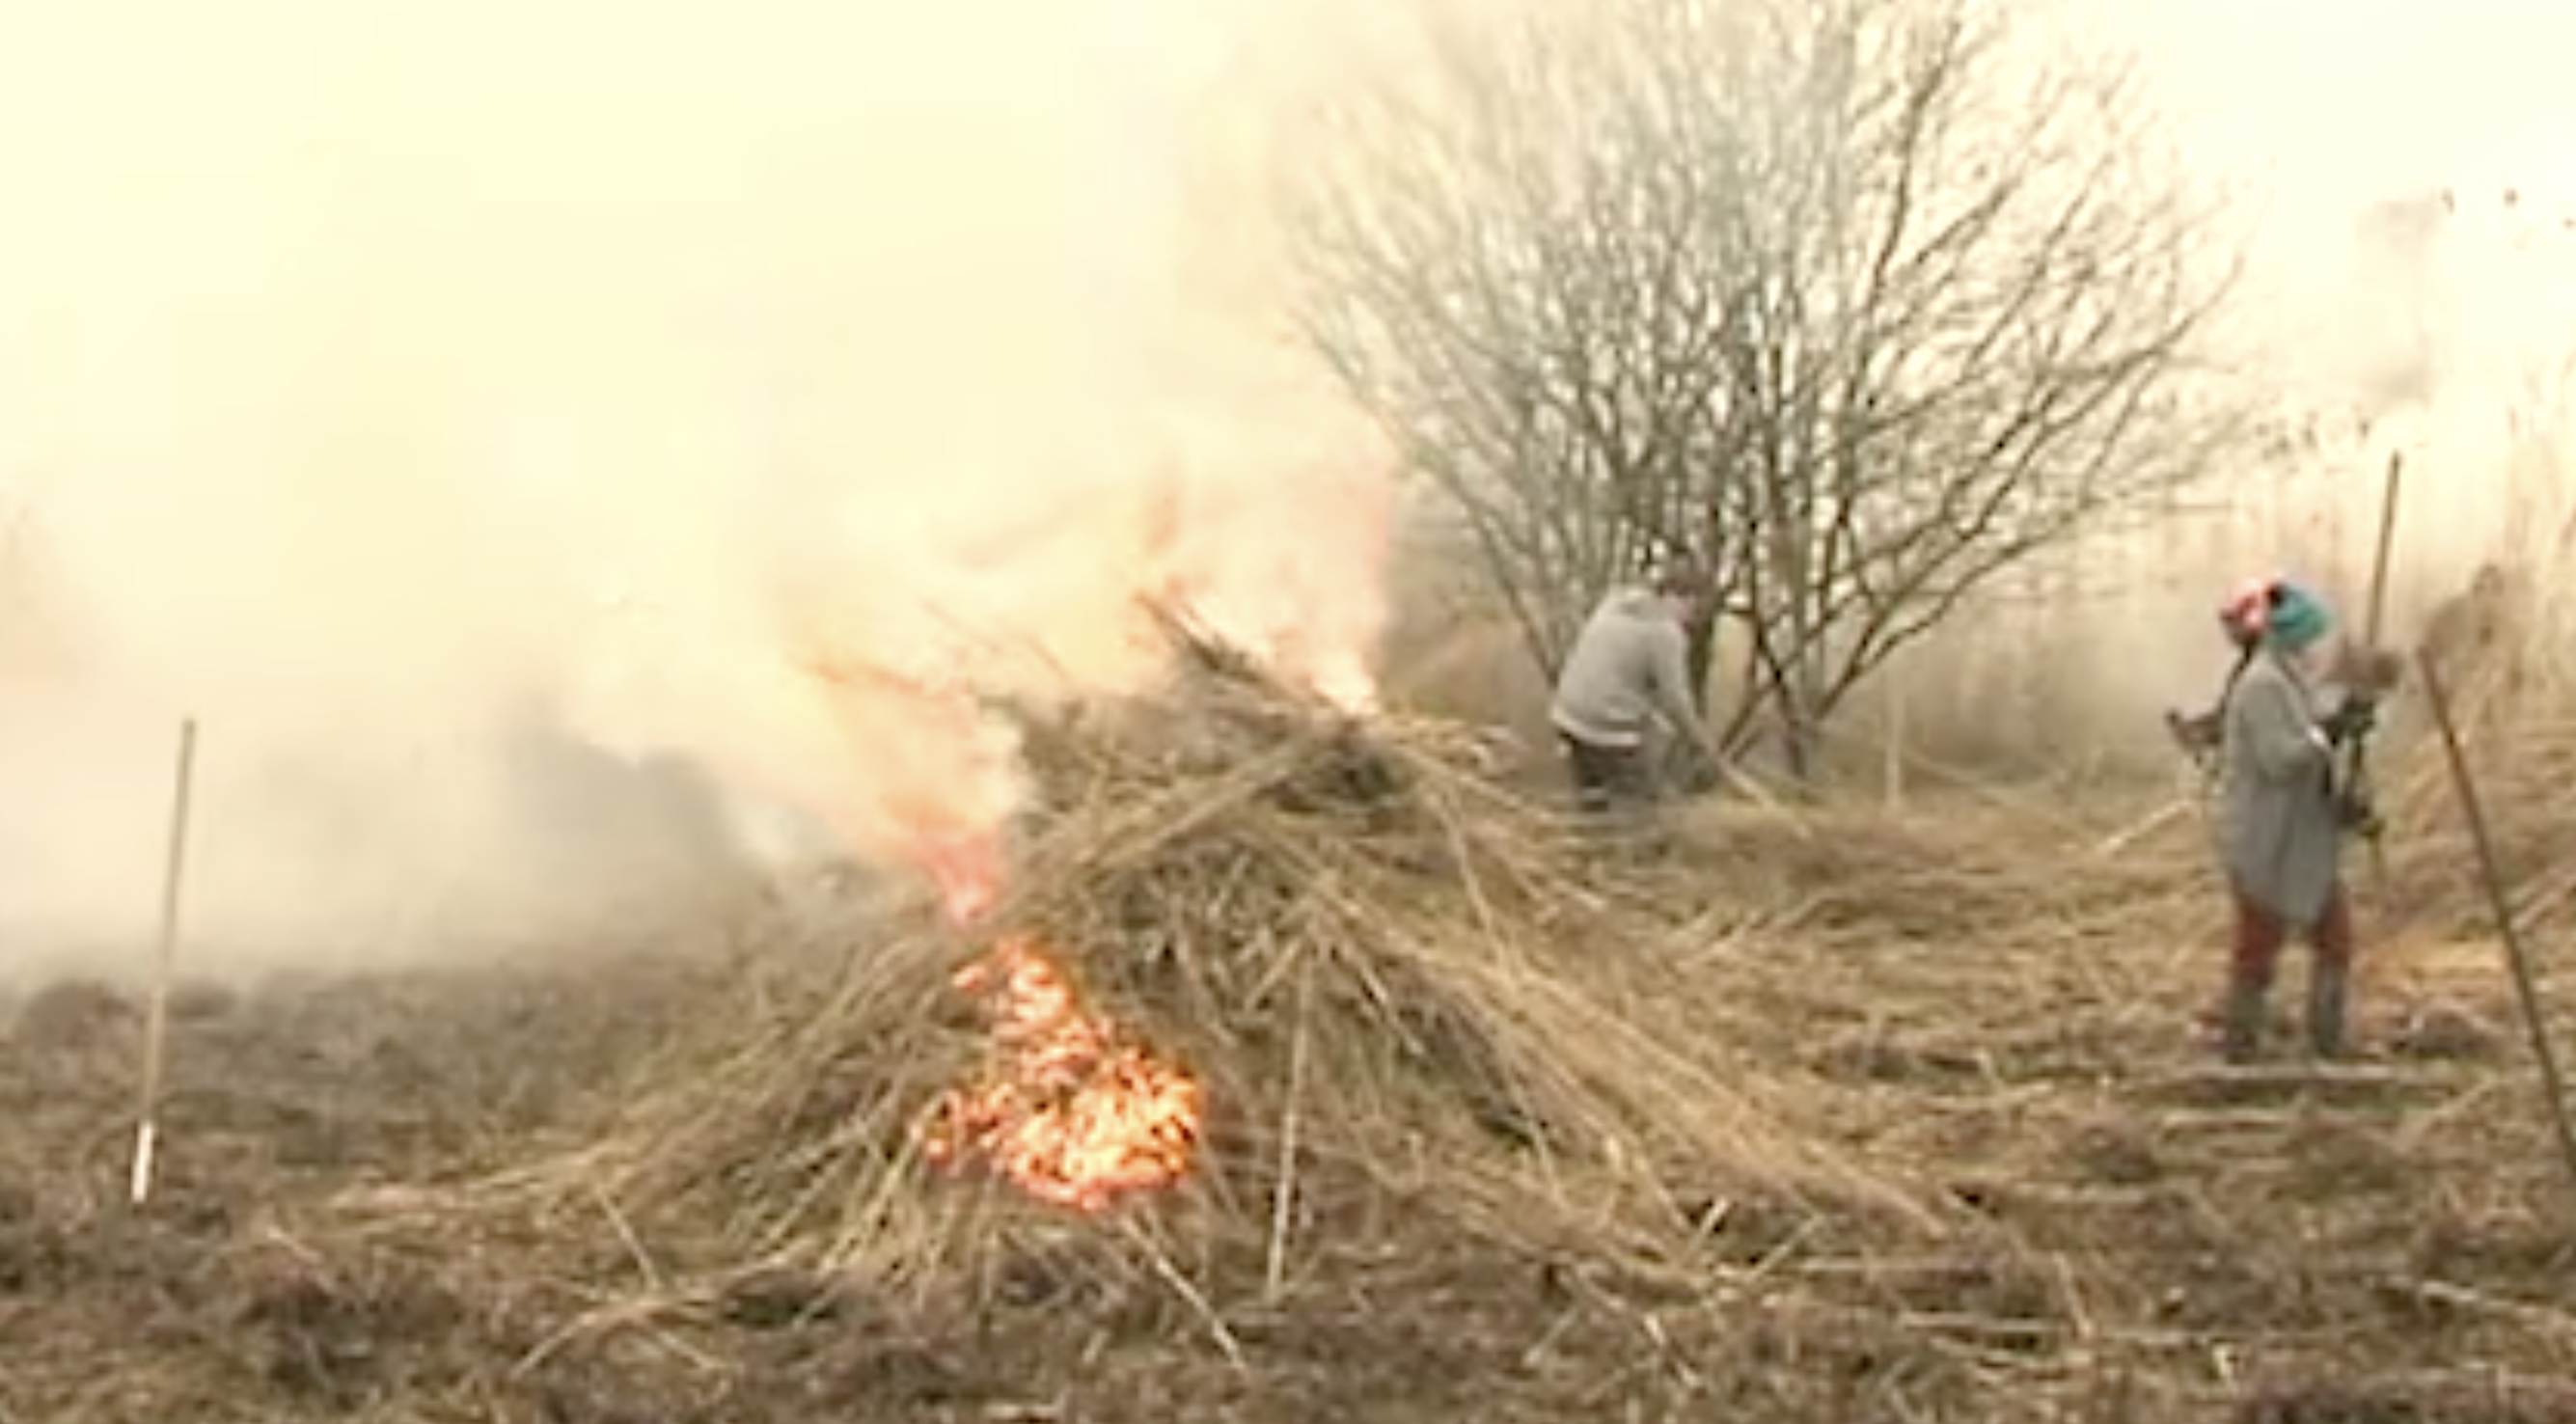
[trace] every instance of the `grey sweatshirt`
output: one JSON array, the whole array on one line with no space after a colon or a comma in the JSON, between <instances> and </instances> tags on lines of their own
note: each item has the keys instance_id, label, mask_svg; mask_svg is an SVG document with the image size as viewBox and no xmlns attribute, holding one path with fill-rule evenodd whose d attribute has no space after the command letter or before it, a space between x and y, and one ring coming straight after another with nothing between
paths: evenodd
<instances>
[{"instance_id":1,"label":"grey sweatshirt","mask_svg":"<svg viewBox=\"0 0 2576 1424\"><path fill-rule=\"evenodd\" d=\"M1647 589L1632 588L1615 592L1594 611L1579 634L1559 674L1551 709L1552 722L1565 734L1594 745L1625 748L1641 745L1650 718L1659 717L1677 734L1705 741L1689 689L1686 637L1669 601Z\"/></svg>"},{"instance_id":2,"label":"grey sweatshirt","mask_svg":"<svg viewBox=\"0 0 2576 1424\"><path fill-rule=\"evenodd\" d=\"M2318 722L2332 700L2274 653L2254 657L2231 690L2224 711L2224 845L2227 870L2239 893L2295 929L2313 925L2322 913L2336 879L2344 829L2336 804L2332 750Z\"/></svg>"}]
</instances>

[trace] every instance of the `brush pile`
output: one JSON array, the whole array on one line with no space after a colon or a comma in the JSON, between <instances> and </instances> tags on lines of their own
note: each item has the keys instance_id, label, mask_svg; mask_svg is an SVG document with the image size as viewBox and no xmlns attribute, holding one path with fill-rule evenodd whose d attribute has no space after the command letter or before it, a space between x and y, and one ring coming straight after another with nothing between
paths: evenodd
<instances>
[{"instance_id":1,"label":"brush pile","mask_svg":"<svg viewBox=\"0 0 2576 1424\"><path fill-rule=\"evenodd\" d=\"M1579 835L1482 774L1491 745L1454 726L1340 716L1201 646L1187 674L1159 697L1031 728L1027 755L1043 796L990 938L936 925L852 942L838 986L819 1002L776 1013L718 1062L637 1105L619 1136L554 1175L669 1237L712 1226L721 1257L977 1294L1031 1261L1106 1254L1172 1283L1278 1278L1328 1239L1347 1249L1421 1213L1551 1254L1636 1259L1688 1242L1692 1219L1737 1196L1911 1214L1905 1196L1844 1163L1766 1110L1763 1076L1682 1009L1671 956L1617 888L1604 888Z\"/></svg>"},{"instance_id":2,"label":"brush pile","mask_svg":"<svg viewBox=\"0 0 2576 1424\"><path fill-rule=\"evenodd\" d=\"M2533 643L2495 652L2486 658L2445 658L2442 669L2448 703L2503 877L2526 929L2576 912L2576 821L2565 814L2566 787L2576 780L2576 720L2565 714L2569 672ZM2492 917L2483 891L2470 828L2423 688L2418 686L2388 769L2379 773L2399 902L2415 907L2423 929L2453 934L2484 933Z\"/></svg>"}]
</instances>

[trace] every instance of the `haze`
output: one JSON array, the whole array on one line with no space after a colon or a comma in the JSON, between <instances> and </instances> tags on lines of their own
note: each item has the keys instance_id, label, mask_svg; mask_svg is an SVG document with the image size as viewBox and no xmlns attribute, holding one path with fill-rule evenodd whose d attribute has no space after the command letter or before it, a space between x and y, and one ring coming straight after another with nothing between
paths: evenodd
<instances>
[{"instance_id":1,"label":"haze","mask_svg":"<svg viewBox=\"0 0 2576 1424\"><path fill-rule=\"evenodd\" d=\"M2307 517L2291 539L2332 548L2283 548L2282 530L2238 529L2229 555L2317 566L2366 564L2384 453L2404 449L2417 472L2407 492L2404 580L2418 603L2457 584L2479 558L2547 556L2532 535L2555 536L2566 481L2534 465L2576 435L2567 403L2576 325L2576 93L2565 85L2563 56L2576 51L2576 12L2523 0L2291 0L2255 7L2187 0L2132 7L2091 0L2106 24L2137 38L2194 162L2254 200L2261 223L2249 297L2258 341L2250 365L2323 421L2332 440L2313 469L2247 471L2248 484L2280 485L2292 512ZM2545 485L2552 509L2516 511Z\"/></svg>"},{"instance_id":2,"label":"haze","mask_svg":"<svg viewBox=\"0 0 2576 1424\"><path fill-rule=\"evenodd\" d=\"M25 515L0 759L0 961L140 941L151 924L175 719L205 722L191 919L202 963L382 959L453 939L555 935L639 901L706 852L706 829L616 762L658 751L700 757L733 777L736 827L762 823L774 857L838 846L893 857L922 834L992 825L1014 798L1005 741L936 689L954 681L1125 683L1143 672L1126 629L1135 592L1179 580L1255 641L1297 625L1296 659L1348 692L1375 615L1374 455L1281 374L1259 333L1258 285L1194 258L1180 142L1221 37L1208 6L752 1L725 5L103 1L0 16L0 485Z\"/></svg>"},{"instance_id":3,"label":"haze","mask_svg":"<svg viewBox=\"0 0 2576 1424\"><path fill-rule=\"evenodd\" d=\"M0 625L0 965L68 954L130 960L150 930L175 720L205 721L192 921L200 963L377 962L461 940L546 939L636 907L724 844L781 861L843 847L895 862L926 834L993 825L1017 798L1006 739L938 692L944 680L1122 685L1145 673L1126 621L1131 594L1176 583L1314 678L1356 696L1378 618L1382 454L1276 350L1258 210L1259 89L1226 63L1295 54L1331 0L736 1L730 4L92 0L0 12L0 513L22 514ZM2091 2L2140 39L2197 162L2268 203L2255 291L2256 360L2291 403L2349 423L2304 466L2246 472L2282 492L2280 508L2138 560L2124 620L2173 657L2118 645L2120 716L2205 672L2207 586L2252 561L2353 566L2384 449L2403 443L2429 471L2410 495L2407 580L2427 589L2501 538L2511 472L2564 444L2568 410L2533 373L2563 362L2576 184L2576 102L2549 72L2576 23L2530 4ZM702 760L730 778L729 830L630 772L660 752ZM2465 207L2433 234L2398 242L2363 232L2365 211L2449 187Z\"/></svg>"},{"instance_id":4,"label":"haze","mask_svg":"<svg viewBox=\"0 0 2576 1424\"><path fill-rule=\"evenodd\" d=\"M2523 0L2290 0L2250 7L2212 0L2075 0L2086 33L2141 50L2142 73L2198 179L2242 198L2239 227L2254 239L2239 311L2239 365L2306 445L2267 451L2219 474L2223 512L2122 548L2086 551L2086 575L2126 591L2087 610L2104 652L2066 705L2089 718L2094 735L2160 747L2153 709L2205 700L2224 660L2207 624L2214 590L2250 572L2280 568L2323 585L2357 624L2369 579L2384 467L2392 451L2407 461L2387 637L2407 643L2434 602L2462 588L2479 561L2504 558L2542 569L2565 552L2576 482L2566 457L2576 438L2576 92L2565 85L2563 56L2576 51L2576 12ZM2055 613L2003 610L1978 635L2010 657L2056 635Z\"/></svg>"}]
</instances>

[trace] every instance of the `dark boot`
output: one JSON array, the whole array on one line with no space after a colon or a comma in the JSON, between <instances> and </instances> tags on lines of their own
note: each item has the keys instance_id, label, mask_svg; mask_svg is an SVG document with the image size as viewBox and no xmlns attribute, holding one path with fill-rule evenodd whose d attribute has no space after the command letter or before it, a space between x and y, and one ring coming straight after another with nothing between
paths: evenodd
<instances>
[{"instance_id":1,"label":"dark boot","mask_svg":"<svg viewBox=\"0 0 2576 1424\"><path fill-rule=\"evenodd\" d=\"M2239 1064L2251 1062L2258 1056L2266 1023L2267 985L2255 980L2239 978L2230 982L2222 1013L2221 1050L2226 1061Z\"/></svg>"},{"instance_id":2,"label":"dark boot","mask_svg":"<svg viewBox=\"0 0 2576 1424\"><path fill-rule=\"evenodd\" d=\"M2311 965L2306 1024L2311 1051L2320 1060L2340 1060L2350 1055L2346 1036L2349 990L2349 970L2344 966L2317 961Z\"/></svg>"}]
</instances>

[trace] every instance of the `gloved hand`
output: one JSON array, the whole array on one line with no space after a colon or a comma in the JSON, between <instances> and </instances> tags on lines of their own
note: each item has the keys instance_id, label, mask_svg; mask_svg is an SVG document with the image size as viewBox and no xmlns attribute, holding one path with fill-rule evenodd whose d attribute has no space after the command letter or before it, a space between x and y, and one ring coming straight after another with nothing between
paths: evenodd
<instances>
[{"instance_id":1,"label":"gloved hand","mask_svg":"<svg viewBox=\"0 0 2576 1424\"><path fill-rule=\"evenodd\" d=\"M1675 778L1685 795L1704 796L1719 790L1724 780L1720 755L1712 740L1703 738L1680 741L1675 748L1676 761Z\"/></svg>"},{"instance_id":2,"label":"gloved hand","mask_svg":"<svg viewBox=\"0 0 2576 1424\"><path fill-rule=\"evenodd\" d=\"M2221 719L2216 710L2190 715L2175 709L2168 709L2165 715L2168 732L2180 748L2189 753L2200 754L2216 749L2223 740Z\"/></svg>"},{"instance_id":3,"label":"gloved hand","mask_svg":"<svg viewBox=\"0 0 2576 1424\"><path fill-rule=\"evenodd\" d=\"M2321 720L2320 725L2330 743L2341 746L2372 731L2376 725L2376 707L2370 700L2356 696L2348 698L2328 716Z\"/></svg>"}]
</instances>

